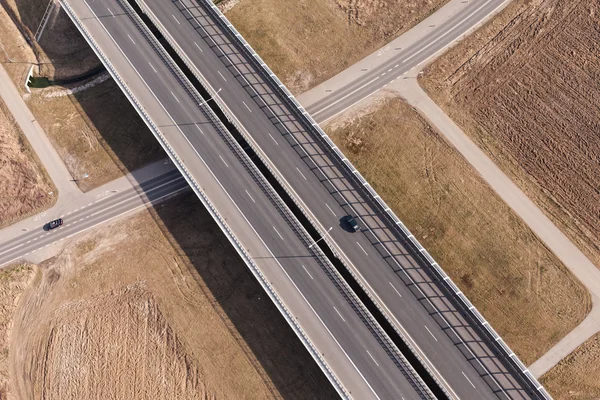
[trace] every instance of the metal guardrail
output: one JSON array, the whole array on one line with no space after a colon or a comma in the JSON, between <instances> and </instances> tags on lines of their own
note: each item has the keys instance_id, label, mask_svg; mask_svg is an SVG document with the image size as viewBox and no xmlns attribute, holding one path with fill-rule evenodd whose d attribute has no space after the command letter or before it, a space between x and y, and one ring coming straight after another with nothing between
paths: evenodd
<instances>
[{"instance_id":1,"label":"metal guardrail","mask_svg":"<svg viewBox=\"0 0 600 400\"><path fill-rule=\"evenodd\" d=\"M66 0L59 0L61 5L90 45L96 54L107 68L110 74L139 114L178 168L208 211L224 233L278 309L325 374L340 396L345 399L351 399L351 396L330 368L326 362L282 300L236 237L192 176L146 112L136 99L109 61L77 16Z\"/></svg>"},{"instance_id":2,"label":"metal guardrail","mask_svg":"<svg viewBox=\"0 0 600 400\"><path fill-rule=\"evenodd\" d=\"M424 398L431 399L435 398L429 389L386 333L382 329L321 250L316 246L311 246L314 242L298 220L268 183L255 165L223 124L214 113L209 112L208 116L217 128L221 136L245 167L253 176L256 182L260 184L263 191L282 215L288 224L317 260L327 275L354 310L365 325L376 338L407 379ZM204 105L205 110L210 110L197 91L155 37L149 33L148 29L126 0L117 0L126 11L140 32L153 47L155 51L174 74L182 86L195 103ZM172 47L185 63L185 59L174 44L170 43ZM135 1L143 9L145 5L142 0ZM164 37L171 42L167 32L163 32ZM156 26L162 31L162 26L159 22ZM149 10L145 9L147 16ZM272 175L276 176L271 170Z\"/></svg>"},{"instance_id":3,"label":"metal guardrail","mask_svg":"<svg viewBox=\"0 0 600 400\"><path fill-rule=\"evenodd\" d=\"M478 322L481 329L489 335L492 343L497 343L499 347L512 362L514 366L531 384L543 399L553 400L549 394L491 326L489 323L473 305L433 258L376 192L361 174L343 154L328 136L312 118L261 58L246 41L243 37L214 4L209 0L196 0L204 3L214 16L241 44L241 48L247 52L251 59L254 59L266 74L275 88L280 91L283 100L290 102L308 127L312 128L320 141L327 145L341 164L345 166L350 176L354 176L358 184L366 189L370 196L370 200L379 205L381 211L399 228L405 239L411 243L422 258L437 274L440 280L462 305L466 311Z\"/></svg>"},{"instance_id":4,"label":"metal guardrail","mask_svg":"<svg viewBox=\"0 0 600 400\"><path fill-rule=\"evenodd\" d=\"M208 82L203 76L196 73L196 69L190 62L185 54L181 52L177 45L158 22L142 0L135 0L136 2L155 24L163 36L201 84L206 91L213 96L214 101L224 114L228 120L246 139L261 160L263 165L267 168L273 177L284 191L288 194L293 203L301 210L305 208L297 201L296 197L290 194L285 183L280 179L279 174L272 168L268 159L257 145L252 145L252 138L245 129L232 114L228 108L217 95ZM352 269L346 266L346 270L352 275L355 281L369 298L391 326L395 326L393 322L375 300L372 296L369 291ZM420 359L419 353L413 347L404 332L396 330L396 333L402 338L403 342L416 357ZM445 388L432 372L426 364L421 364L425 368L441 390L450 398L451 397ZM344 264L343 258L338 255L334 246L330 243L330 239L325 235L323 239L329 246L334 255ZM304 217L311 223L314 228L317 225L313 218L307 213L303 212ZM410 364L402 354L403 363L407 368ZM418 378L415 372L413 379Z\"/></svg>"}]
</instances>

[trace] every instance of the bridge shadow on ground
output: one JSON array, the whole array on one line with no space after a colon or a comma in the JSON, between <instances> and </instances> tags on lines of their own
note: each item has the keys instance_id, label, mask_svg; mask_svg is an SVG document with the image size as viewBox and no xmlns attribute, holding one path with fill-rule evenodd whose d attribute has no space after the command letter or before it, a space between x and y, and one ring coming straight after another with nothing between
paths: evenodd
<instances>
[{"instance_id":1,"label":"bridge shadow on ground","mask_svg":"<svg viewBox=\"0 0 600 400\"><path fill-rule=\"evenodd\" d=\"M265 383L275 398L294 399L331 399L339 397L322 372L230 244L194 193L187 192L149 209L154 220L194 277L199 291L203 292ZM158 142L146 126L112 79L65 97L72 106L71 118L81 117L95 140L110 157L100 159L105 163L113 162L124 174L166 156ZM68 79L97 67L100 63L63 11L57 8L39 44L52 65L46 68L54 78ZM13 11L13 22L20 23L19 30L31 40L39 24L47 4L45 0L16 0L17 11L27 17L21 22ZM89 159L89 138L73 137L70 149L74 158ZM80 49L83 53L64 51L54 39L59 36L71 40L69 49ZM59 125L68 121L57 119ZM6 0L0 0L4 6Z\"/></svg>"},{"instance_id":2,"label":"bridge shadow on ground","mask_svg":"<svg viewBox=\"0 0 600 400\"><path fill-rule=\"evenodd\" d=\"M199 287L209 299L216 301L215 307L223 322L238 342L241 348L276 398L295 399L317 398L321 399L338 398L337 394L317 365L231 245L194 193L189 192L158 205L150 211L165 236L190 270L198 272L194 276Z\"/></svg>"}]
</instances>

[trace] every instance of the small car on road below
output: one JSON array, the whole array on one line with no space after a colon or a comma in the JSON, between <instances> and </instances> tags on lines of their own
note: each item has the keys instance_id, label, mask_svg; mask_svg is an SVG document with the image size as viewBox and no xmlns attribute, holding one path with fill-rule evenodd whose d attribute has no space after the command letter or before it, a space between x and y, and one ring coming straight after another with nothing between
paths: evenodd
<instances>
[{"instance_id":1,"label":"small car on road below","mask_svg":"<svg viewBox=\"0 0 600 400\"><path fill-rule=\"evenodd\" d=\"M56 228L63 225L63 219L61 218L59 218L52 221L51 221L44 226L44 230L46 230L48 231Z\"/></svg>"},{"instance_id":2,"label":"small car on road below","mask_svg":"<svg viewBox=\"0 0 600 400\"><path fill-rule=\"evenodd\" d=\"M345 225L349 231L353 231L355 232L361 229L354 217L350 215L347 215L341 218L341 222Z\"/></svg>"}]
</instances>

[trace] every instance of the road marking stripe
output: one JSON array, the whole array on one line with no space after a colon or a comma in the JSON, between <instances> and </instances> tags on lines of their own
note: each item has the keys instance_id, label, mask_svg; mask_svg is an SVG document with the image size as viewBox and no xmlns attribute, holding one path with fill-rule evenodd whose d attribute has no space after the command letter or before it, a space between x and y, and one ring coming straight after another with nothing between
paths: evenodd
<instances>
[{"instance_id":1,"label":"road marking stripe","mask_svg":"<svg viewBox=\"0 0 600 400\"><path fill-rule=\"evenodd\" d=\"M202 135L204 135L204 133L198 124L195 125Z\"/></svg>"},{"instance_id":2,"label":"road marking stripe","mask_svg":"<svg viewBox=\"0 0 600 400\"><path fill-rule=\"evenodd\" d=\"M220 71L217 71L218 73L224 81L227 81L225 77L224 77Z\"/></svg>"},{"instance_id":3,"label":"road marking stripe","mask_svg":"<svg viewBox=\"0 0 600 400\"><path fill-rule=\"evenodd\" d=\"M129 34L127 35L134 45L137 44L135 42Z\"/></svg>"},{"instance_id":4,"label":"road marking stripe","mask_svg":"<svg viewBox=\"0 0 600 400\"><path fill-rule=\"evenodd\" d=\"M278 143L273 136L269 133L269 135L273 141L274 141L277 146L278 144Z\"/></svg>"},{"instance_id":5,"label":"road marking stripe","mask_svg":"<svg viewBox=\"0 0 600 400\"><path fill-rule=\"evenodd\" d=\"M369 355L375 364L379 367L379 364L377 362L368 350L366 350Z\"/></svg>"},{"instance_id":6,"label":"road marking stripe","mask_svg":"<svg viewBox=\"0 0 600 400\"><path fill-rule=\"evenodd\" d=\"M172 14L172 16L179 25L180 25L180 23L178 19Z\"/></svg>"},{"instance_id":7,"label":"road marking stripe","mask_svg":"<svg viewBox=\"0 0 600 400\"><path fill-rule=\"evenodd\" d=\"M157 73L157 71L154 67L149 61L148 63L151 67L154 72Z\"/></svg>"},{"instance_id":8,"label":"road marking stripe","mask_svg":"<svg viewBox=\"0 0 600 400\"><path fill-rule=\"evenodd\" d=\"M245 191L252 201L255 203L255 201L247 190L245 190Z\"/></svg>"},{"instance_id":9,"label":"road marking stripe","mask_svg":"<svg viewBox=\"0 0 600 400\"><path fill-rule=\"evenodd\" d=\"M307 274L308 274L310 278L314 280L314 279L310 273L308 271L304 265L302 265L302 266Z\"/></svg>"},{"instance_id":10,"label":"road marking stripe","mask_svg":"<svg viewBox=\"0 0 600 400\"><path fill-rule=\"evenodd\" d=\"M337 309L335 306L333 307L334 309L343 321L346 322L346 321L341 314Z\"/></svg>"},{"instance_id":11,"label":"road marking stripe","mask_svg":"<svg viewBox=\"0 0 600 400\"><path fill-rule=\"evenodd\" d=\"M426 329L435 340L437 342L438 340L437 339L425 324L425 327Z\"/></svg>"},{"instance_id":12,"label":"road marking stripe","mask_svg":"<svg viewBox=\"0 0 600 400\"><path fill-rule=\"evenodd\" d=\"M335 213L326 202L325 204L326 206L329 210L334 216L337 216Z\"/></svg>"},{"instance_id":13,"label":"road marking stripe","mask_svg":"<svg viewBox=\"0 0 600 400\"><path fill-rule=\"evenodd\" d=\"M22 243L18 245L2 252L0 252L0 255L8 252L23 246L24 244L22 244Z\"/></svg>"},{"instance_id":14,"label":"road marking stripe","mask_svg":"<svg viewBox=\"0 0 600 400\"><path fill-rule=\"evenodd\" d=\"M276 228L273 226L273 228L278 235L282 240L284 240L283 238Z\"/></svg>"},{"instance_id":15,"label":"road marking stripe","mask_svg":"<svg viewBox=\"0 0 600 400\"><path fill-rule=\"evenodd\" d=\"M219 155L219 157L226 166L228 168L229 168L228 164L227 164L221 155Z\"/></svg>"},{"instance_id":16,"label":"road marking stripe","mask_svg":"<svg viewBox=\"0 0 600 400\"><path fill-rule=\"evenodd\" d=\"M197 44L199 43L194 42L195 45L202 53L203 51L199 45Z\"/></svg>"},{"instance_id":17,"label":"road marking stripe","mask_svg":"<svg viewBox=\"0 0 600 400\"><path fill-rule=\"evenodd\" d=\"M115 16L111 10L107 7L107 9L114 18Z\"/></svg>"},{"instance_id":18,"label":"road marking stripe","mask_svg":"<svg viewBox=\"0 0 600 400\"><path fill-rule=\"evenodd\" d=\"M463 371L461 371L463 375L471 385L474 388L476 388L474 384L472 382Z\"/></svg>"},{"instance_id":19,"label":"road marking stripe","mask_svg":"<svg viewBox=\"0 0 600 400\"><path fill-rule=\"evenodd\" d=\"M244 101L242 101L242 102L249 111L252 112L252 111Z\"/></svg>"},{"instance_id":20,"label":"road marking stripe","mask_svg":"<svg viewBox=\"0 0 600 400\"><path fill-rule=\"evenodd\" d=\"M307 180L303 173L300 171L298 167L296 167L297 170L304 179Z\"/></svg>"},{"instance_id":21,"label":"road marking stripe","mask_svg":"<svg viewBox=\"0 0 600 400\"><path fill-rule=\"evenodd\" d=\"M173 96L178 103L179 103L179 101L177 97L176 97L172 91L171 92L172 96Z\"/></svg>"},{"instance_id":22,"label":"road marking stripe","mask_svg":"<svg viewBox=\"0 0 600 400\"><path fill-rule=\"evenodd\" d=\"M395 287L392 283L393 282L389 282L392 287L401 298L402 296Z\"/></svg>"},{"instance_id":23,"label":"road marking stripe","mask_svg":"<svg viewBox=\"0 0 600 400\"><path fill-rule=\"evenodd\" d=\"M458 28L468 19L478 12L488 4L492 0L488 0L478 8L458 23L456 24L442 35L437 38L426 45L420 48L421 49L406 59L401 62L404 63L410 60L427 49L440 40L453 31Z\"/></svg>"},{"instance_id":24,"label":"road marking stripe","mask_svg":"<svg viewBox=\"0 0 600 400\"><path fill-rule=\"evenodd\" d=\"M368 254L360 244L359 242L356 242L357 244L365 254L366 255L368 256Z\"/></svg>"}]
</instances>

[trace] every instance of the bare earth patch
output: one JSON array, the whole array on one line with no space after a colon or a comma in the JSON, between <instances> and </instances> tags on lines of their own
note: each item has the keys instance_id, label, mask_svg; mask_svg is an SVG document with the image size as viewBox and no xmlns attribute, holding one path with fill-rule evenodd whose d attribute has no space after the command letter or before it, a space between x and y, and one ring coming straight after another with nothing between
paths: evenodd
<instances>
[{"instance_id":1,"label":"bare earth patch","mask_svg":"<svg viewBox=\"0 0 600 400\"><path fill-rule=\"evenodd\" d=\"M449 0L309 0L297 1L275 0L243 0L227 13L227 17L293 93L298 94L324 81L363 58L406 31L446 3Z\"/></svg>"},{"instance_id":2,"label":"bare earth patch","mask_svg":"<svg viewBox=\"0 0 600 400\"><path fill-rule=\"evenodd\" d=\"M428 250L469 298L526 364L533 362L584 319L591 307L591 300L586 290L524 224L485 183L457 152L452 148L412 109L399 99L382 101L379 109L328 131L334 141Z\"/></svg>"},{"instance_id":3,"label":"bare earth patch","mask_svg":"<svg viewBox=\"0 0 600 400\"><path fill-rule=\"evenodd\" d=\"M118 400L153 399L263 399L281 397L295 399L336 397L331 386L244 265L234 253L214 222L193 194L168 201L158 208L90 231L69 242L58 256L40 265L40 277L23 296L14 316L14 327L10 343L10 387L18 399L56 398L65 399L83 399L93 397Z\"/></svg>"},{"instance_id":4,"label":"bare earth patch","mask_svg":"<svg viewBox=\"0 0 600 400\"><path fill-rule=\"evenodd\" d=\"M541 382L557 400L590 400L600 398L600 334L597 334L589 339L542 377Z\"/></svg>"},{"instance_id":5,"label":"bare earth patch","mask_svg":"<svg viewBox=\"0 0 600 400\"><path fill-rule=\"evenodd\" d=\"M0 228L37 213L53 205L58 197L54 186L41 163L31 148L24 135L12 117L4 102L0 98L0 181L2 185L0 192Z\"/></svg>"},{"instance_id":6,"label":"bare earth patch","mask_svg":"<svg viewBox=\"0 0 600 400\"><path fill-rule=\"evenodd\" d=\"M494 20L439 59L427 71L421 82L432 97L520 186L547 214L588 256L596 265L600 267L600 191L598 187L600 145L600 1L546 0L514 1Z\"/></svg>"}]
</instances>

